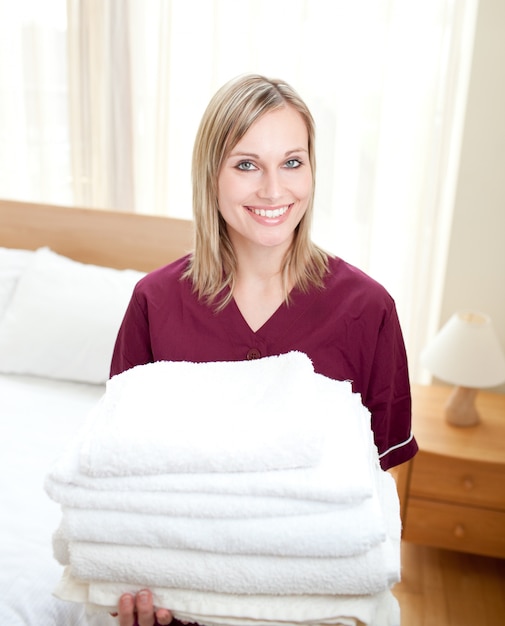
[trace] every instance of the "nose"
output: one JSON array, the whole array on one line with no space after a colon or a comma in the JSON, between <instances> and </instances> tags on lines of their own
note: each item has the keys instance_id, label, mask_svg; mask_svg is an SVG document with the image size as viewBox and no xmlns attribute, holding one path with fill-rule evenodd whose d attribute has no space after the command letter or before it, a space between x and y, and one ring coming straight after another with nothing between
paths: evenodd
<instances>
[{"instance_id":1,"label":"nose","mask_svg":"<svg viewBox=\"0 0 505 626\"><path fill-rule=\"evenodd\" d=\"M283 193L283 187L281 173L276 169L271 170L264 170L261 179L261 185L259 191L259 196L266 200L273 201L279 199Z\"/></svg>"}]
</instances>

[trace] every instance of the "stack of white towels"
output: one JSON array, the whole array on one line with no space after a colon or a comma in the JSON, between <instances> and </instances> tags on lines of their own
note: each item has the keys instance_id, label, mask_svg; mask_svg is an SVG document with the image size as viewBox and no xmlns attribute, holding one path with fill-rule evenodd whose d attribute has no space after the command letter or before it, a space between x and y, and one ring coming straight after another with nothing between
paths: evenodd
<instances>
[{"instance_id":1,"label":"stack of white towels","mask_svg":"<svg viewBox=\"0 0 505 626\"><path fill-rule=\"evenodd\" d=\"M108 381L105 394L90 415L82 432L57 462L46 479L47 494L62 506L61 523L54 536L54 555L66 569L55 595L106 611L115 611L120 594L150 588L157 606L170 608L177 618L209 626L273 626L291 624L324 624L398 626L400 610L391 590L400 577L400 515L396 487L392 476L381 470L370 426L370 415L348 382L334 381L315 373L310 359L298 351L248 362L193 363L159 362L130 369Z\"/></svg>"}]
</instances>

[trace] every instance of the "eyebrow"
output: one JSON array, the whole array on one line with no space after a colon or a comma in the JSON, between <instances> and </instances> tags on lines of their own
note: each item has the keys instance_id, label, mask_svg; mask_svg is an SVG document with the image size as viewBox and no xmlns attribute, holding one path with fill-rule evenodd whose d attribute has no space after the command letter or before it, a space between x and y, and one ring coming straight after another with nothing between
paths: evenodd
<instances>
[{"instance_id":1,"label":"eyebrow","mask_svg":"<svg viewBox=\"0 0 505 626\"><path fill-rule=\"evenodd\" d=\"M231 152L228 158L237 157L247 157L257 159L261 159L260 155L255 153L245 152ZM295 148L285 152L284 157L288 157L289 155L299 153L301 152L308 153L308 150L305 148Z\"/></svg>"}]
</instances>

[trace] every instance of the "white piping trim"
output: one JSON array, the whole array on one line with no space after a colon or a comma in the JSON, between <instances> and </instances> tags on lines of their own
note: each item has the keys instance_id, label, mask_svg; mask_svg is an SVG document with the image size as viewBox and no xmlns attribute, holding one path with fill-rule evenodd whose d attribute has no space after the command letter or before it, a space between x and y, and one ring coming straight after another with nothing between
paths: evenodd
<instances>
[{"instance_id":1,"label":"white piping trim","mask_svg":"<svg viewBox=\"0 0 505 626\"><path fill-rule=\"evenodd\" d=\"M379 455L379 459L380 459L394 450L402 447L408 444L413 438L413 434L412 431L408 439L401 443L395 445L391 447L387 450Z\"/></svg>"}]
</instances>

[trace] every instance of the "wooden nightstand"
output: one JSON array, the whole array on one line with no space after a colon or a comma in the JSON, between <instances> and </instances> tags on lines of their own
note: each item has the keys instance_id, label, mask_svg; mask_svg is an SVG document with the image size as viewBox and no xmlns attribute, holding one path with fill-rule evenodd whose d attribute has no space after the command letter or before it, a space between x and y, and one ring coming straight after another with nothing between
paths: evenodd
<instances>
[{"instance_id":1,"label":"wooden nightstand","mask_svg":"<svg viewBox=\"0 0 505 626\"><path fill-rule=\"evenodd\" d=\"M451 387L435 386L414 386L412 390L413 404L413 430L419 445L419 452L408 465L399 484L404 529L402 539L416 543L489 556L505 558L505 395L479 391L476 404L483 420L479 425L465 428L450 426L444 419L444 404L451 391Z\"/></svg>"}]
</instances>

